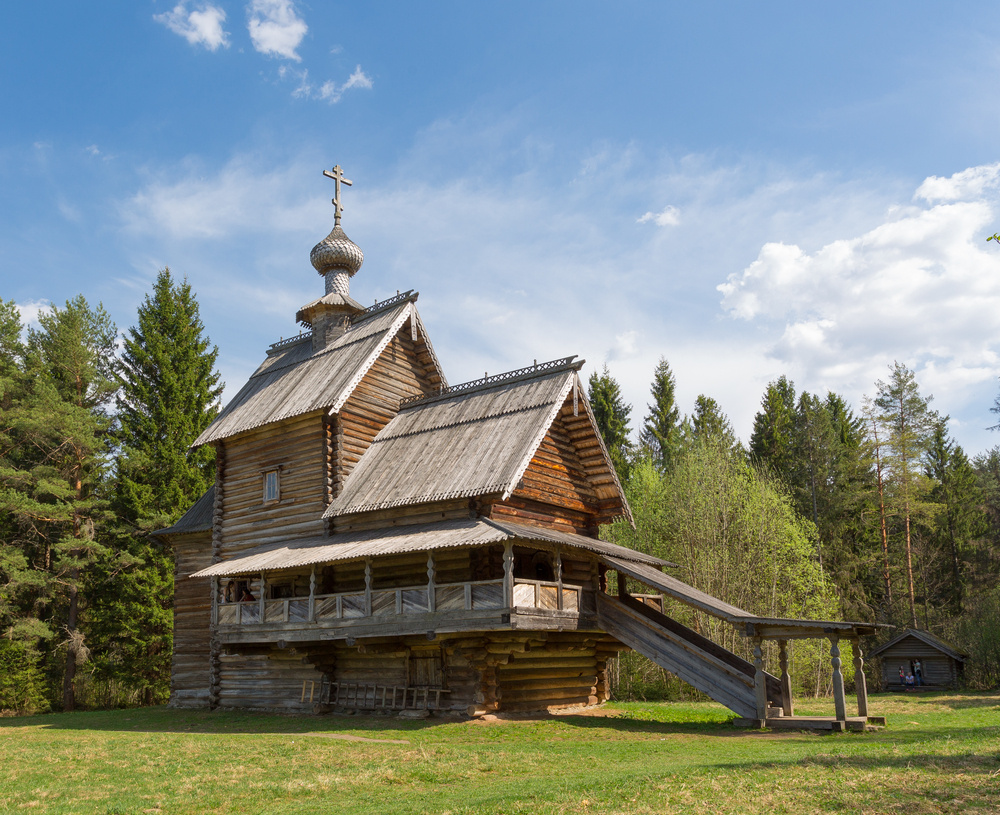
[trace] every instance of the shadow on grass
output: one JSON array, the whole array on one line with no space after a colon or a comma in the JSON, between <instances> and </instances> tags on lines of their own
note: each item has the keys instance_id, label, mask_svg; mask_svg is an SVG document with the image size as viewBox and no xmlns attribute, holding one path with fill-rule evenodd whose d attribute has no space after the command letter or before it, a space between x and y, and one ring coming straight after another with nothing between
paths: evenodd
<instances>
[{"instance_id":1,"label":"shadow on grass","mask_svg":"<svg viewBox=\"0 0 1000 815\"><path fill-rule=\"evenodd\" d=\"M515 731L520 728L545 725L640 734L678 734L732 736L747 732L735 729L728 721L710 720L684 721L664 721L644 713L613 712L609 715L502 715L485 722L470 721L463 716L437 716L423 720L405 719L395 715L288 714L246 711L177 710L164 707L61 713L0 719L0 732L26 727L71 731L146 732L187 734L313 734L348 733L376 739L388 734L415 733L450 726L510 728Z\"/></svg>"}]
</instances>

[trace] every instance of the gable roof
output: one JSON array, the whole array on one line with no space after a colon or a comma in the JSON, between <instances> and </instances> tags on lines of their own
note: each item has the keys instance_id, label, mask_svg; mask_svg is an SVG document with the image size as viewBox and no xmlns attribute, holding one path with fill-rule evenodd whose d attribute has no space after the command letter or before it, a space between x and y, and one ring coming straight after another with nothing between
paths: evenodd
<instances>
[{"instance_id":1,"label":"gable roof","mask_svg":"<svg viewBox=\"0 0 1000 815\"><path fill-rule=\"evenodd\" d=\"M323 538L302 539L258 547L194 573L190 577L230 576L398 554L501 543L511 540L524 540L558 544L617 558L619 562L642 564L647 568L677 565L660 559L601 540L566 532L559 532L539 527L492 520L470 518L415 525L342 533Z\"/></svg>"},{"instance_id":2,"label":"gable roof","mask_svg":"<svg viewBox=\"0 0 1000 815\"><path fill-rule=\"evenodd\" d=\"M872 651L870 656L877 656L909 637L917 639L952 658L963 662L967 659L967 655L960 652L952 645L928 632L915 629L907 629L890 641Z\"/></svg>"},{"instance_id":3,"label":"gable roof","mask_svg":"<svg viewBox=\"0 0 1000 815\"><path fill-rule=\"evenodd\" d=\"M363 377L402 327L411 319L419 330L419 336L426 344L442 382L444 375L415 308L417 293L407 292L354 316L348 329L327 348L313 353L310 334L273 344L265 360L209 427L196 439L192 447L208 444L268 424L319 410L339 411Z\"/></svg>"},{"instance_id":4,"label":"gable roof","mask_svg":"<svg viewBox=\"0 0 1000 815\"><path fill-rule=\"evenodd\" d=\"M577 374L585 361L569 357L450 388L441 394L403 402L399 414L380 431L323 517L328 517L455 498L497 495L504 501L511 495L573 388L581 388ZM630 513L617 477L613 479L626 516ZM586 400L580 398L578 407L590 414ZM614 469L604 449L607 467L613 475Z\"/></svg>"},{"instance_id":5,"label":"gable roof","mask_svg":"<svg viewBox=\"0 0 1000 815\"><path fill-rule=\"evenodd\" d=\"M195 502L175 524L167 528L154 531L152 535L176 535L212 531L213 515L215 492L214 484Z\"/></svg>"}]
</instances>

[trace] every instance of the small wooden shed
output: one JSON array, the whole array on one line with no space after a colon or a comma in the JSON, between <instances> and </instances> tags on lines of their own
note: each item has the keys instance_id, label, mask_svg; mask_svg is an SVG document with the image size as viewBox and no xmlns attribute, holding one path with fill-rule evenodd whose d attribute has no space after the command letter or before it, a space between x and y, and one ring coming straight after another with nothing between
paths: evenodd
<instances>
[{"instance_id":1,"label":"small wooden shed","mask_svg":"<svg viewBox=\"0 0 1000 815\"><path fill-rule=\"evenodd\" d=\"M914 629L908 629L872 652L872 657L880 657L882 662L882 687L887 690L900 689L899 668L905 673L914 673L916 662L920 662L924 687L939 688L956 686L962 675L967 656L945 641L927 632Z\"/></svg>"}]
</instances>

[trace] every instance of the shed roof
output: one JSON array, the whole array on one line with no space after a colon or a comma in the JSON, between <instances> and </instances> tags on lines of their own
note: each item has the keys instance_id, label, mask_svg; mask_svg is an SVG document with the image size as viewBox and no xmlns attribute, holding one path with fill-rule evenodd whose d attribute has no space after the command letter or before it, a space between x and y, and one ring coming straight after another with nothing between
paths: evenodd
<instances>
[{"instance_id":1,"label":"shed roof","mask_svg":"<svg viewBox=\"0 0 1000 815\"><path fill-rule=\"evenodd\" d=\"M888 642L872 651L871 656L878 656L907 638L912 637L958 661L965 661L968 656L959 651L952 645L928 632L915 629L907 629Z\"/></svg>"},{"instance_id":2,"label":"shed roof","mask_svg":"<svg viewBox=\"0 0 1000 815\"><path fill-rule=\"evenodd\" d=\"M387 345L409 319L415 320L443 381L444 377L415 307L417 294L408 292L354 316L348 329L327 348L314 353L309 335L274 344L265 359L243 387L191 446L196 447L268 424L323 409L338 411Z\"/></svg>"},{"instance_id":3,"label":"shed roof","mask_svg":"<svg viewBox=\"0 0 1000 815\"><path fill-rule=\"evenodd\" d=\"M846 635L852 634L865 635L872 633L881 626L858 622L830 621L762 617L725 602L679 580L641 563L625 561L617 557L605 555L602 559L606 565L639 580L672 598L727 622L738 628L746 636L759 636L770 639L810 638L823 637L831 634Z\"/></svg>"},{"instance_id":4,"label":"shed roof","mask_svg":"<svg viewBox=\"0 0 1000 815\"><path fill-rule=\"evenodd\" d=\"M214 484L198 499L176 523L170 527L158 530L151 534L157 535L177 535L211 531L213 523L213 515L215 492Z\"/></svg>"},{"instance_id":5,"label":"shed roof","mask_svg":"<svg viewBox=\"0 0 1000 815\"><path fill-rule=\"evenodd\" d=\"M342 533L328 537L303 539L260 547L192 574L191 577L232 576L366 558L460 547L479 546L519 539L559 544L605 555L615 555L619 560L645 564L647 568L674 565L657 558L603 541L579 535L531 526L483 519L458 519L425 524Z\"/></svg>"},{"instance_id":6,"label":"shed roof","mask_svg":"<svg viewBox=\"0 0 1000 815\"><path fill-rule=\"evenodd\" d=\"M584 362L570 357L456 387L437 395L402 404L400 411L379 433L345 483L343 490L323 515L329 517L447 499L498 494L504 501L515 489L571 391L580 385L577 374ZM606 461L626 515L628 506L610 460ZM589 406L583 398L579 407L589 413Z\"/></svg>"}]
</instances>

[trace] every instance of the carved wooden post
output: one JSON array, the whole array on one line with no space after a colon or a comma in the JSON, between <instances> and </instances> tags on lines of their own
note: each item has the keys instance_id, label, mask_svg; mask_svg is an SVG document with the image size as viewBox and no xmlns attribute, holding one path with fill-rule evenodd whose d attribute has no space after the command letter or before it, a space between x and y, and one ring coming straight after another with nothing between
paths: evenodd
<instances>
[{"instance_id":1,"label":"carved wooden post","mask_svg":"<svg viewBox=\"0 0 1000 815\"><path fill-rule=\"evenodd\" d=\"M434 612L436 608L435 586L436 570L433 551L428 551L427 572L428 581L427 592L427 607L429 612Z\"/></svg>"},{"instance_id":2,"label":"carved wooden post","mask_svg":"<svg viewBox=\"0 0 1000 815\"><path fill-rule=\"evenodd\" d=\"M219 578L214 576L211 580L211 623L214 625L218 624L218 610L219 588Z\"/></svg>"},{"instance_id":3,"label":"carved wooden post","mask_svg":"<svg viewBox=\"0 0 1000 815\"><path fill-rule=\"evenodd\" d=\"M258 611L259 615L258 622L262 624L265 622L265 588L266 590L265 575L261 571L260 576L258 604Z\"/></svg>"},{"instance_id":4,"label":"carved wooden post","mask_svg":"<svg viewBox=\"0 0 1000 815\"><path fill-rule=\"evenodd\" d=\"M851 638L851 643L854 656L855 679L858 707L858 715L867 718L868 714L866 679L863 670L863 656L859 637Z\"/></svg>"},{"instance_id":5,"label":"carved wooden post","mask_svg":"<svg viewBox=\"0 0 1000 815\"><path fill-rule=\"evenodd\" d=\"M833 671L832 681L835 706L835 716L838 721L846 721L846 707L843 677L841 670L841 664L839 644L839 637L835 635L830 636L831 648L830 652Z\"/></svg>"},{"instance_id":6,"label":"carved wooden post","mask_svg":"<svg viewBox=\"0 0 1000 815\"><path fill-rule=\"evenodd\" d=\"M514 560L513 551L513 544L508 540L504 545L504 553L503 557L504 571L504 581L503 586L504 604L505 608L509 609L513 608L513 564Z\"/></svg>"},{"instance_id":7,"label":"carved wooden post","mask_svg":"<svg viewBox=\"0 0 1000 815\"><path fill-rule=\"evenodd\" d=\"M555 575L557 586L557 610L563 610L563 584L562 580L563 576L563 570L561 557L561 553L558 546L556 552L555 571Z\"/></svg>"},{"instance_id":8,"label":"carved wooden post","mask_svg":"<svg viewBox=\"0 0 1000 815\"><path fill-rule=\"evenodd\" d=\"M365 585L365 616L372 616L372 562L370 558L366 558L365 563L365 571L364 575Z\"/></svg>"},{"instance_id":9,"label":"carved wooden post","mask_svg":"<svg viewBox=\"0 0 1000 815\"><path fill-rule=\"evenodd\" d=\"M755 672L754 676L755 694L757 717L762 723L766 721L767 707L766 677L763 667L763 660L762 639L759 637L753 637L753 652Z\"/></svg>"},{"instance_id":10,"label":"carved wooden post","mask_svg":"<svg viewBox=\"0 0 1000 815\"><path fill-rule=\"evenodd\" d=\"M308 620L311 622L315 622L315 599L316 577L316 568L314 564L311 570L309 588L308 613Z\"/></svg>"},{"instance_id":11,"label":"carved wooden post","mask_svg":"<svg viewBox=\"0 0 1000 815\"><path fill-rule=\"evenodd\" d=\"M779 663L781 671L781 683L782 707L784 716L789 717L793 716L793 705L791 687L791 679L788 670L788 661L787 646L788 644L786 640L778 640L779 654Z\"/></svg>"}]
</instances>

